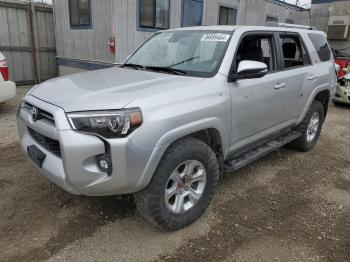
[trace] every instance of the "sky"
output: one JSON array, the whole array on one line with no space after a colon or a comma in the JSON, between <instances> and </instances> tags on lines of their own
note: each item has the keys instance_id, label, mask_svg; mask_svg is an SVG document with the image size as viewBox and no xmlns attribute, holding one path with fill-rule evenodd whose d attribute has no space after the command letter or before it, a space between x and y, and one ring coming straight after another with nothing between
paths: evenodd
<instances>
[{"instance_id":1,"label":"sky","mask_svg":"<svg viewBox=\"0 0 350 262\"><path fill-rule=\"evenodd\" d=\"M310 7L311 3L311 0L299 0L299 6L308 7ZM296 4L297 1L295 0L283 0L286 2L292 4Z\"/></svg>"}]
</instances>

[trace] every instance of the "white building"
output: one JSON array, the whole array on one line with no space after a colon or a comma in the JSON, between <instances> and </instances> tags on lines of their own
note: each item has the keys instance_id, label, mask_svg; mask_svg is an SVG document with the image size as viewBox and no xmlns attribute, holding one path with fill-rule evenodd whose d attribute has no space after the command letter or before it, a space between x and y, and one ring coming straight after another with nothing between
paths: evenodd
<instances>
[{"instance_id":1,"label":"white building","mask_svg":"<svg viewBox=\"0 0 350 262\"><path fill-rule=\"evenodd\" d=\"M314 25L321 30L327 32L329 41L332 48L336 51L347 54L350 57L350 0L313 0L311 9L312 23Z\"/></svg>"},{"instance_id":2,"label":"white building","mask_svg":"<svg viewBox=\"0 0 350 262\"><path fill-rule=\"evenodd\" d=\"M61 75L92 69L101 68L121 62L154 32L164 29L186 26L226 24L263 25L269 21L274 21L292 23L298 23L308 21L308 10L276 0L54 0L54 10L57 52L59 71ZM115 35L116 49L115 53L110 52L107 41Z\"/></svg>"}]
</instances>

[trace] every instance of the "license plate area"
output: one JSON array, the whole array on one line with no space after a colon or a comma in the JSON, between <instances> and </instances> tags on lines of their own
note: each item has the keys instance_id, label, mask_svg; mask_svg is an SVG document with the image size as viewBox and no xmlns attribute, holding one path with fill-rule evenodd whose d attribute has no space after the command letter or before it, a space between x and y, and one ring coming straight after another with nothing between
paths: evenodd
<instances>
[{"instance_id":1,"label":"license plate area","mask_svg":"<svg viewBox=\"0 0 350 262\"><path fill-rule=\"evenodd\" d=\"M32 145L27 147L27 153L30 159L40 168L41 168L46 157L46 156L39 148L34 145Z\"/></svg>"}]
</instances>

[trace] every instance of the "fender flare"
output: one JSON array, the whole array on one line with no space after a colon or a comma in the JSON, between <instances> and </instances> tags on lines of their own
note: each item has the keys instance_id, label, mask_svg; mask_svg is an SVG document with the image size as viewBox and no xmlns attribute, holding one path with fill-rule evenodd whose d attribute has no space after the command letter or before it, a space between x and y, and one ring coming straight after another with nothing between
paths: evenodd
<instances>
[{"instance_id":1,"label":"fender flare","mask_svg":"<svg viewBox=\"0 0 350 262\"><path fill-rule=\"evenodd\" d=\"M326 85L322 85L314 89L311 95L310 96L308 101L302 113L297 122L297 125L301 123L305 117L305 116L311 105L315 99L318 94L323 91L328 91L330 96L331 96L331 91L329 88L328 84L324 84ZM332 100L330 99L328 100L330 100L329 102Z\"/></svg>"},{"instance_id":2,"label":"fender flare","mask_svg":"<svg viewBox=\"0 0 350 262\"><path fill-rule=\"evenodd\" d=\"M137 190L141 190L147 186L151 180L156 169L158 165L164 154L170 145L177 140L197 132L207 129L216 129L218 132L221 138L224 155L228 152L228 142L230 138L226 129L225 125L221 119L212 117L214 118L208 118L189 123L178 127L165 133L158 141L143 172L140 178L137 186Z\"/></svg>"}]
</instances>

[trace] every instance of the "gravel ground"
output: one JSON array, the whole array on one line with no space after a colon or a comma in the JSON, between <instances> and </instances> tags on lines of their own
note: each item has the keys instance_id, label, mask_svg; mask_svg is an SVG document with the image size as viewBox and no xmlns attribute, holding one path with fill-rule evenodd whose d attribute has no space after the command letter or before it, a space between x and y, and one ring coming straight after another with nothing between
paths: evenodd
<instances>
[{"instance_id":1,"label":"gravel ground","mask_svg":"<svg viewBox=\"0 0 350 262\"><path fill-rule=\"evenodd\" d=\"M16 107L28 88L19 88L17 98L0 106L0 261L186 261L330 261L350 261L350 106L331 107L320 141L315 149L308 153L299 153L286 149L282 149L254 163L234 174L225 174L221 179L218 191L209 209L201 219L190 227L171 233L159 232L144 221L136 211L131 196L93 198L70 195L51 185L46 179L42 177L22 153L18 145L15 121Z\"/></svg>"},{"instance_id":2,"label":"gravel ground","mask_svg":"<svg viewBox=\"0 0 350 262\"><path fill-rule=\"evenodd\" d=\"M22 87L17 89L17 97L3 104L0 103L0 148L1 150L6 147L17 142L17 134L16 121L15 117L18 106L22 97L29 91L30 87Z\"/></svg>"}]
</instances>

